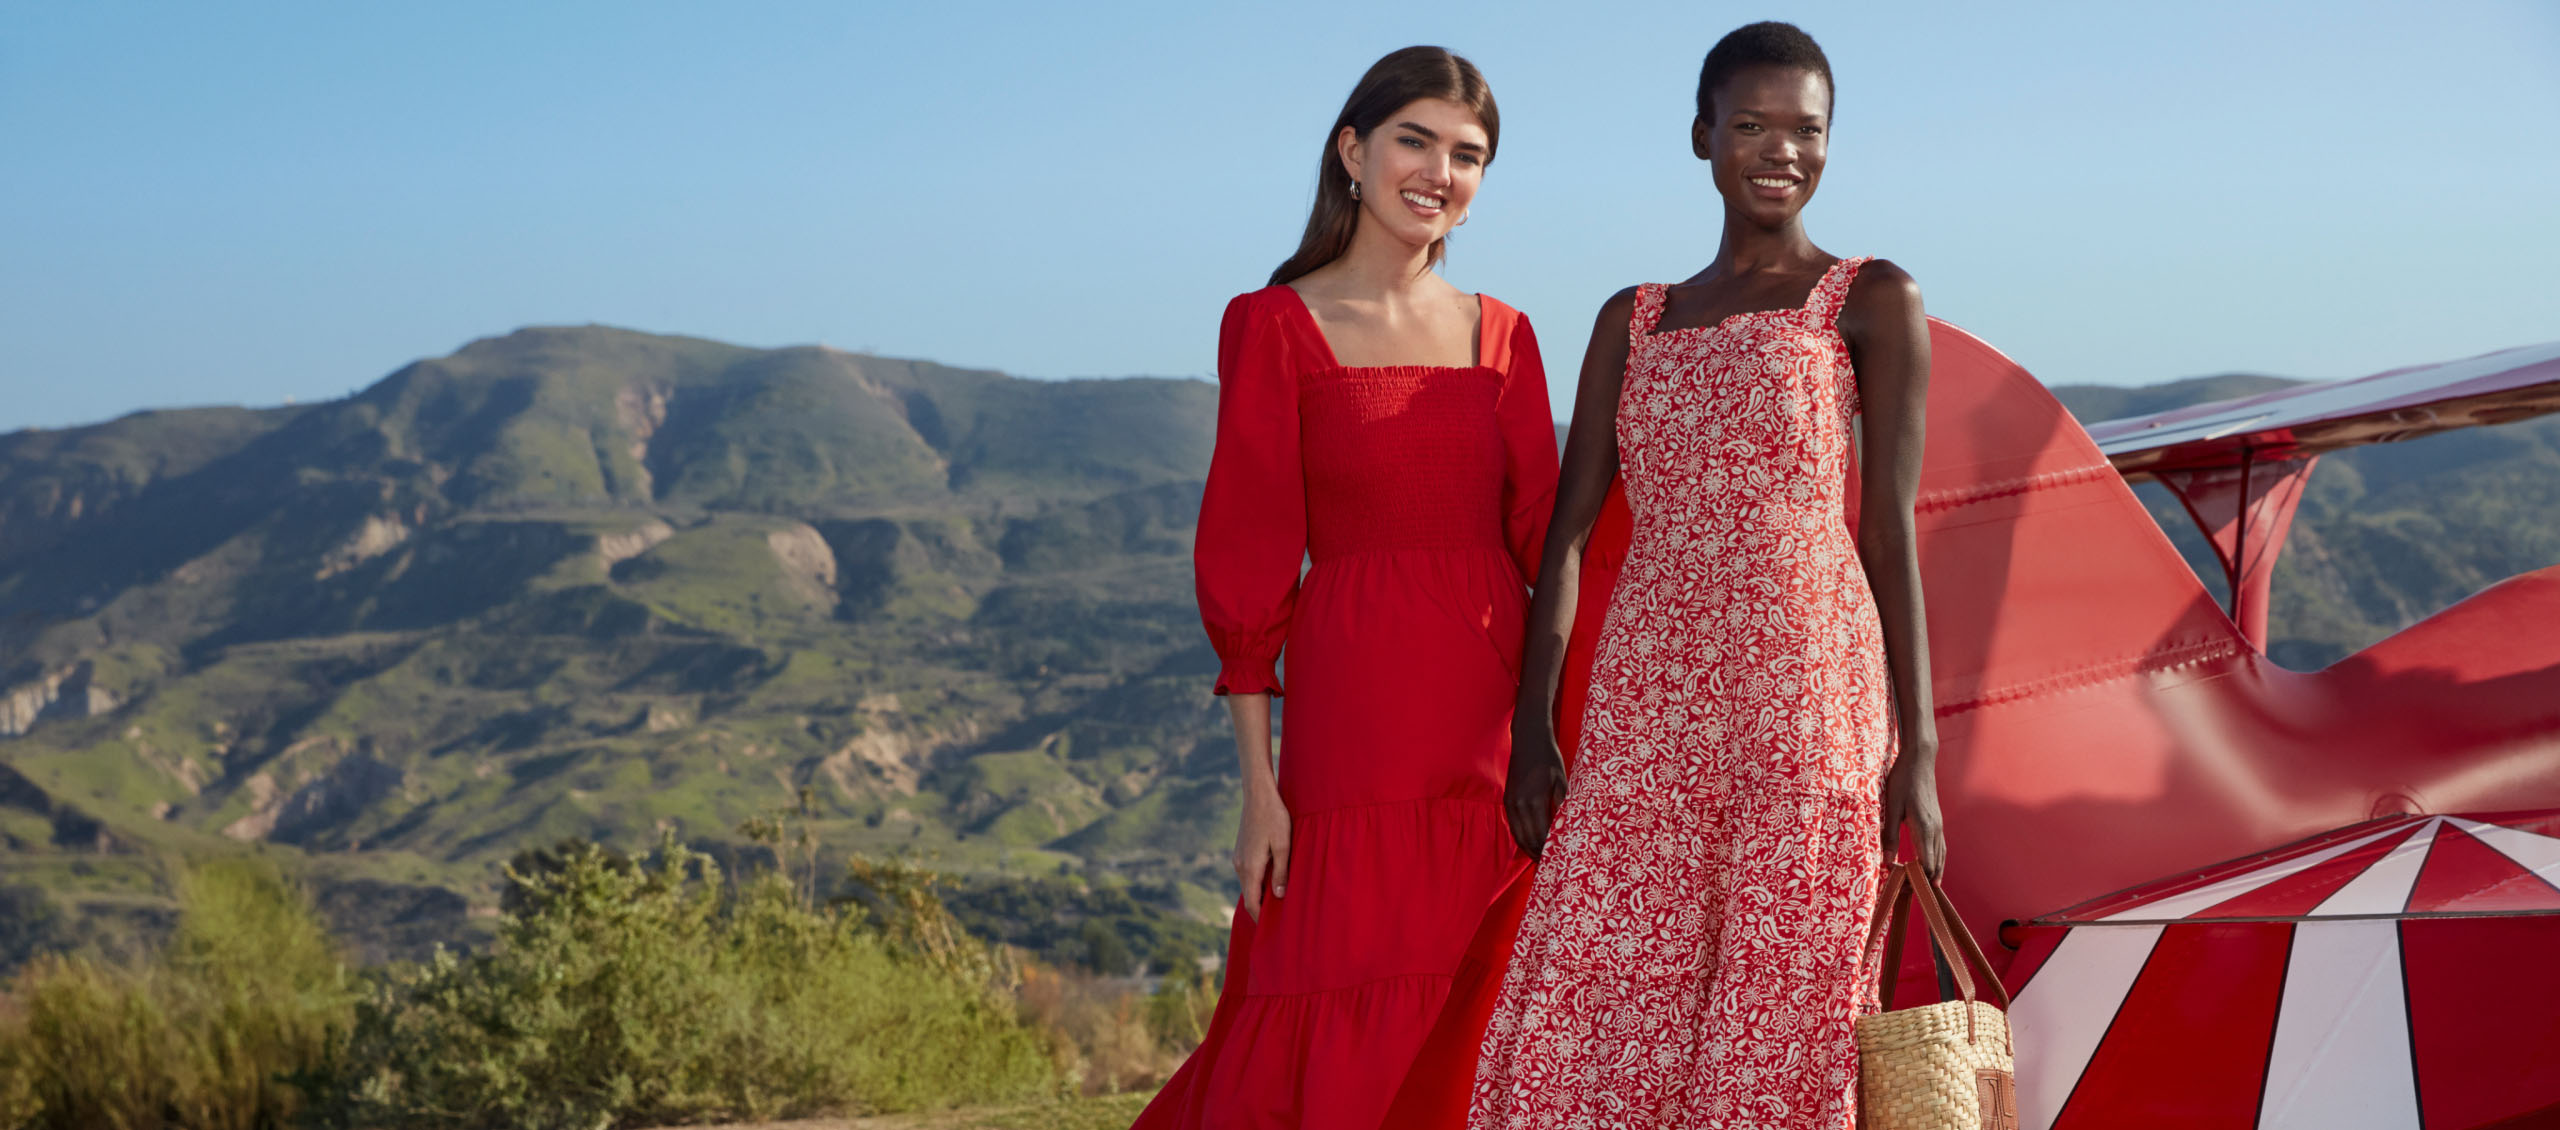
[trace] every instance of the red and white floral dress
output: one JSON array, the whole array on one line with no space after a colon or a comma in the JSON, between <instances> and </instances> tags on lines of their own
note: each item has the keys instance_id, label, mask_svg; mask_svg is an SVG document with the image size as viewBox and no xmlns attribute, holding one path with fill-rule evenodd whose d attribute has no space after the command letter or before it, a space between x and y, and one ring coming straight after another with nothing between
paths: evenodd
<instances>
[{"instance_id":1,"label":"red and white floral dress","mask_svg":"<svg viewBox=\"0 0 2560 1130\"><path fill-rule=\"evenodd\" d=\"M1873 1005L1877 960L1862 947L1881 872L1879 789L1893 749L1881 624L1846 518L1857 383L1836 318L1863 258L1831 268L1801 308L1740 314L1712 327L1656 333L1666 289L1640 287L1616 426L1633 534L1597 646L1581 743L1484 1043L1470 1115L1471 1130L1846 1129L1854 1121L1854 1018Z\"/></svg>"}]
</instances>

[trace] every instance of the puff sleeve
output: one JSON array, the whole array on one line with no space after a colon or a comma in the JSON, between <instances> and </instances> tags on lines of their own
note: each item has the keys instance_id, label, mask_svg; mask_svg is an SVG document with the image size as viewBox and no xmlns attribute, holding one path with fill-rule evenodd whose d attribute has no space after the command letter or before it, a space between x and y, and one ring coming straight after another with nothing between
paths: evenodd
<instances>
[{"instance_id":1,"label":"puff sleeve","mask_svg":"<svg viewBox=\"0 0 2560 1130\"><path fill-rule=\"evenodd\" d=\"M1222 665L1215 693L1283 693L1275 667L1288 636L1306 548L1306 498L1302 473L1297 388L1271 313L1250 294L1230 302L1221 329L1218 365L1219 393L1214 447L1194 547L1196 595L1204 626Z\"/></svg>"},{"instance_id":2,"label":"puff sleeve","mask_svg":"<svg viewBox=\"0 0 2560 1130\"><path fill-rule=\"evenodd\" d=\"M1512 326L1502 392L1495 411L1503 443L1505 465L1502 495L1504 540L1526 583L1535 585L1559 476L1556 430L1540 353L1529 319L1521 315Z\"/></svg>"}]
</instances>

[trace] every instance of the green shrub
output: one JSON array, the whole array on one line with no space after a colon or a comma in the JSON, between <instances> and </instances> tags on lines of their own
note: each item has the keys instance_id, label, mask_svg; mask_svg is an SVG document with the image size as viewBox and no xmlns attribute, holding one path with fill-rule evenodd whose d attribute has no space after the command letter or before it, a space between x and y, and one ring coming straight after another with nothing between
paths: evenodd
<instances>
[{"instance_id":1,"label":"green shrub","mask_svg":"<svg viewBox=\"0 0 2560 1130\"><path fill-rule=\"evenodd\" d=\"M232 860L207 864L180 876L177 929L155 962L123 963L70 955L41 956L20 971L8 991L14 1003L0 1019L0 1127L239 1130L290 1125L302 1098L287 1078L326 1058L348 1024L353 999L346 969L304 895L263 862Z\"/></svg>"},{"instance_id":2,"label":"green shrub","mask_svg":"<svg viewBox=\"0 0 2560 1130\"><path fill-rule=\"evenodd\" d=\"M571 1128L916 1109L1042 1098L1059 1090L1049 1046L986 981L954 975L950 960L898 944L896 937L933 934L934 926L892 922L856 907L811 907L787 878L771 873L727 887L709 859L670 841L636 866L592 845L560 852L549 870L509 874L523 889L492 953L466 959L442 952L428 965L378 976L341 1057L319 1080L323 1116L329 1121L378 1126Z\"/></svg>"},{"instance_id":3,"label":"green shrub","mask_svg":"<svg viewBox=\"0 0 2560 1130\"><path fill-rule=\"evenodd\" d=\"M1068 1092L1063 1069L1111 1056L1081 1056L1062 1031L1025 1020L1019 971L1005 952L970 937L938 902L933 873L902 862L854 861L843 902L819 907L791 874L766 872L731 885L708 859L669 841L653 858L630 859L578 842L525 858L492 951L376 970L354 981L304 897L267 865L242 860L211 864L179 876L180 917L166 943L139 961L59 954L36 957L0 992L0 1129L259 1130L289 1126L597 1128L1054 1100ZM1113 1038L1144 1029L1122 1021Z\"/></svg>"},{"instance_id":4,"label":"green shrub","mask_svg":"<svg viewBox=\"0 0 2560 1130\"><path fill-rule=\"evenodd\" d=\"M834 900L835 905L851 909L901 953L931 966L946 976L983 987L994 999L1010 998L1020 986L1022 974L1010 951L1000 944L990 944L976 938L942 900L943 877L926 867L902 858L876 860L857 855L849 860L843 893Z\"/></svg>"}]
</instances>

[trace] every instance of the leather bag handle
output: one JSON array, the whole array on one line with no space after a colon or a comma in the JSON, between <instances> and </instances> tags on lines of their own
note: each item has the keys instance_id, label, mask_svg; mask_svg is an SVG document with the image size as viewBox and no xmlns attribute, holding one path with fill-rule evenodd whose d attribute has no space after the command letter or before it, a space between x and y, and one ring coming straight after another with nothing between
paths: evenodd
<instances>
[{"instance_id":1,"label":"leather bag handle","mask_svg":"<svg viewBox=\"0 0 2560 1130\"><path fill-rule=\"evenodd\" d=\"M1969 1004L1978 998L1972 971L1979 969L1992 997L2005 1012L2011 1000L1977 942L1942 889L1916 860L1898 863L1887 874L1866 943L1872 948L1880 932L1886 933L1887 947L1882 994L1887 1008L1898 975L1905 920L1905 895L1918 902L1938 953L1957 957L1947 963L1962 999Z\"/></svg>"},{"instance_id":2,"label":"leather bag handle","mask_svg":"<svg viewBox=\"0 0 2560 1130\"><path fill-rule=\"evenodd\" d=\"M1885 938L1880 994L1880 1006L1888 1012L1892 1009L1903 961L1902 950L1907 934L1908 901L1903 899L1907 879L1898 863L1888 872L1875 909L1875 918L1865 945L1868 950L1874 948L1876 931L1883 931ZM1941 1000L1957 997L1953 972L1943 950L1932 954Z\"/></svg>"}]
</instances>

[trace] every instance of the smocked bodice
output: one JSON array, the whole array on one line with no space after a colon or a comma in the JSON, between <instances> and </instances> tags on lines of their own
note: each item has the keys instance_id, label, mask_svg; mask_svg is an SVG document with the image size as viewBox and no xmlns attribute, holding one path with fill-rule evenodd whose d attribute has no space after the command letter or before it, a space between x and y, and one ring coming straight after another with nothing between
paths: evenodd
<instances>
[{"instance_id":1,"label":"smocked bodice","mask_svg":"<svg viewBox=\"0 0 2560 1130\"><path fill-rule=\"evenodd\" d=\"M1503 441L1495 415L1502 375L1494 369L1404 366L1388 368L1337 368L1307 375L1298 386L1307 501L1307 545L1313 560L1380 551L1477 549L1503 553Z\"/></svg>"}]
</instances>

